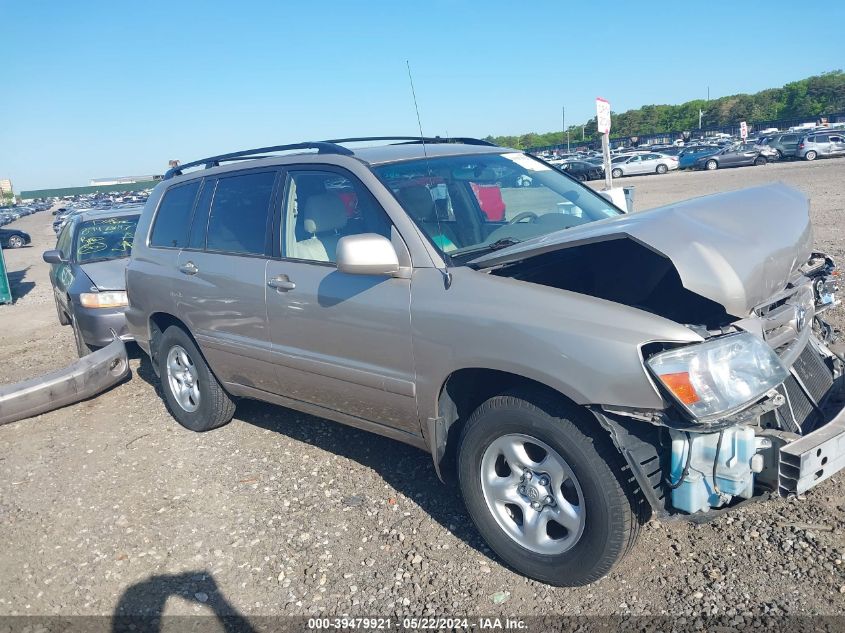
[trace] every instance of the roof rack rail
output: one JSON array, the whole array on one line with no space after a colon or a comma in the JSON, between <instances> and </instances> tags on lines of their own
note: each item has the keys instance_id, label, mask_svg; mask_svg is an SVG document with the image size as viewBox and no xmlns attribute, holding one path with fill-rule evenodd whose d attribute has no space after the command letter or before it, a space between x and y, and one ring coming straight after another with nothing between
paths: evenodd
<instances>
[{"instance_id":1,"label":"roof rack rail","mask_svg":"<svg viewBox=\"0 0 845 633\"><path fill-rule=\"evenodd\" d=\"M424 143L435 144L463 144L472 145L495 146L495 144L485 140L468 137L442 137L438 136L432 137L410 136L375 136L373 137L357 137L328 140L327 143L340 144L357 142L380 141L400 141L404 144Z\"/></svg>"},{"instance_id":2,"label":"roof rack rail","mask_svg":"<svg viewBox=\"0 0 845 633\"><path fill-rule=\"evenodd\" d=\"M317 149L319 153L330 154L353 155L352 151L335 143L326 141L322 142L306 142L266 147L240 151L206 158L174 167L168 170L164 175L163 180L169 179L175 176L182 175L184 169L204 165L206 169L219 166L221 162L262 158L268 158L262 153L306 149Z\"/></svg>"}]
</instances>

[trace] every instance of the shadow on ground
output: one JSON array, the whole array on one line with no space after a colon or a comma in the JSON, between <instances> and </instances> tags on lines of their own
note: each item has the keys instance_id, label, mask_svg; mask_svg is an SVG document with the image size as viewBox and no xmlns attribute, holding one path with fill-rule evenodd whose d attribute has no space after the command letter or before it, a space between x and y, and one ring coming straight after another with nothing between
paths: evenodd
<instances>
[{"instance_id":1,"label":"shadow on ground","mask_svg":"<svg viewBox=\"0 0 845 633\"><path fill-rule=\"evenodd\" d=\"M471 522L460 497L456 483L444 484L437 478L430 454L397 441L276 405L245 399L238 401L235 417L240 420L349 459L375 471L387 484L415 503L441 525L470 546L490 558L494 557ZM155 388L161 397L160 383L146 354L141 353L138 376ZM345 493L344 504L359 505L366 503L366 495L374 492L349 489Z\"/></svg>"},{"instance_id":2,"label":"shadow on ground","mask_svg":"<svg viewBox=\"0 0 845 633\"><path fill-rule=\"evenodd\" d=\"M112 633L141 632L157 632L166 629L173 631L173 627L166 627L162 615L168 599L175 596L205 607L196 618L185 616L173 616L180 619L179 630L217 630L250 633L256 630L222 594L211 573L205 569L170 575L156 575L130 586L122 593L113 614L111 629ZM219 626L209 627L207 622L209 609L213 614Z\"/></svg>"},{"instance_id":3,"label":"shadow on ground","mask_svg":"<svg viewBox=\"0 0 845 633\"><path fill-rule=\"evenodd\" d=\"M7 273L9 284L11 291L13 303L25 296L35 288L35 282L29 281L24 281L27 273L30 267L29 266L21 270Z\"/></svg>"}]
</instances>

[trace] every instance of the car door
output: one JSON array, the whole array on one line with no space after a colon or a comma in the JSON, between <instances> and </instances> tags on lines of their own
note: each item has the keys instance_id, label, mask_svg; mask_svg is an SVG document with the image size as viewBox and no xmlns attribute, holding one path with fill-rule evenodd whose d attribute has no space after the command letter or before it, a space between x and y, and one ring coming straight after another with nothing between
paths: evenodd
<instances>
[{"instance_id":1,"label":"car door","mask_svg":"<svg viewBox=\"0 0 845 633\"><path fill-rule=\"evenodd\" d=\"M830 143L830 155L837 156L845 154L845 136L841 135L834 134L829 137Z\"/></svg>"},{"instance_id":2,"label":"car door","mask_svg":"<svg viewBox=\"0 0 845 633\"><path fill-rule=\"evenodd\" d=\"M177 316L187 325L219 380L274 393L277 385L275 370L270 357L270 339L266 316L265 289L265 270L271 246L270 229L273 219L273 209L278 169L254 169L205 179L200 190L194 194L197 200L189 233L181 229L176 280L173 287L177 302ZM169 190L161 205L168 203ZM190 197L189 191L183 197Z\"/></svg>"},{"instance_id":3,"label":"car door","mask_svg":"<svg viewBox=\"0 0 845 633\"><path fill-rule=\"evenodd\" d=\"M267 310L280 393L289 398L412 433L420 433L416 408L410 313L410 280L385 276L352 275L340 272L335 265L337 243L343 236L374 232L394 239L401 249L405 247L372 194L350 173L337 167L322 166L289 169L281 207L278 258L269 262L266 271Z\"/></svg>"},{"instance_id":4,"label":"car door","mask_svg":"<svg viewBox=\"0 0 845 633\"><path fill-rule=\"evenodd\" d=\"M796 153L799 141L798 135L794 134L789 134L781 137L781 144L783 148L783 154L787 156L794 156Z\"/></svg>"},{"instance_id":5,"label":"car door","mask_svg":"<svg viewBox=\"0 0 845 633\"><path fill-rule=\"evenodd\" d=\"M630 158L625 164L623 168L624 175L634 175L643 173L642 158L639 154Z\"/></svg>"},{"instance_id":6,"label":"car door","mask_svg":"<svg viewBox=\"0 0 845 633\"><path fill-rule=\"evenodd\" d=\"M57 264L51 264L49 275L55 298L59 308L67 314L72 314L68 302L68 290L74 280L74 270L71 261L73 254L73 237L77 222L73 221L65 225L60 232L57 240L56 249L61 251L63 256L67 261Z\"/></svg>"}]
</instances>

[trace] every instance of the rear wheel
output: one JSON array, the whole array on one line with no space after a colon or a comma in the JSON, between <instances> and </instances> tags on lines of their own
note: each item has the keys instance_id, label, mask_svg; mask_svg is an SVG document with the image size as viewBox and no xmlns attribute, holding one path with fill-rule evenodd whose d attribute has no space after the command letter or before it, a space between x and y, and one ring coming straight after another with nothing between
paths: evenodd
<instances>
[{"instance_id":1,"label":"rear wheel","mask_svg":"<svg viewBox=\"0 0 845 633\"><path fill-rule=\"evenodd\" d=\"M754 165L757 166L761 166L766 164L767 162L766 158L762 156L758 156L754 161Z\"/></svg>"},{"instance_id":2,"label":"rear wheel","mask_svg":"<svg viewBox=\"0 0 845 633\"><path fill-rule=\"evenodd\" d=\"M808 161L812 161L816 159L817 157L817 152L814 150L809 150L805 155L805 159Z\"/></svg>"},{"instance_id":3,"label":"rear wheel","mask_svg":"<svg viewBox=\"0 0 845 633\"><path fill-rule=\"evenodd\" d=\"M668 172L668 168L667 166L663 164L659 164L656 169L656 173L659 174L664 174Z\"/></svg>"},{"instance_id":4,"label":"rear wheel","mask_svg":"<svg viewBox=\"0 0 845 633\"><path fill-rule=\"evenodd\" d=\"M716 170L718 167L718 162L714 160L708 160L706 163L706 169L709 170Z\"/></svg>"},{"instance_id":5,"label":"rear wheel","mask_svg":"<svg viewBox=\"0 0 845 633\"><path fill-rule=\"evenodd\" d=\"M635 512L636 500L620 477L623 466L622 458L606 435L590 432L589 423L578 409L542 393L517 392L490 398L473 413L462 432L458 454L460 487L468 510L478 530L495 552L509 565L524 575L553 585L580 586L601 578L630 550L636 539L640 523Z\"/></svg>"},{"instance_id":6,"label":"rear wheel","mask_svg":"<svg viewBox=\"0 0 845 633\"><path fill-rule=\"evenodd\" d=\"M579 173L576 177L579 181L584 182L588 181L588 177L587 173Z\"/></svg>"},{"instance_id":7,"label":"rear wheel","mask_svg":"<svg viewBox=\"0 0 845 633\"><path fill-rule=\"evenodd\" d=\"M616 178L620 178L623 174L622 170L617 168L618 169L613 169L611 173L612 177Z\"/></svg>"},{"instance_id":8,"label":"rear wheel","mask_svg":"<svg viewBox=\"0 0 845 633\"><path fill-rule=\"evenodd\" d=\"M203 357L189 335L178 326L169 326L161 337L157 355L164 398L170 413L180 424L191 430L199 432L215 429L228 423L234 415L235 405L210 370Z\"/></svg>"}]
</instances>

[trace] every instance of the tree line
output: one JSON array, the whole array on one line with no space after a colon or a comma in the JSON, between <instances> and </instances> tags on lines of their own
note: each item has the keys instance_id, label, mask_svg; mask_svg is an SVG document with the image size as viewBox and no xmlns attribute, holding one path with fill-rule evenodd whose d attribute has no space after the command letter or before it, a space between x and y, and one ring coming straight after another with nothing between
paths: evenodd
<instances>
[{"instance_id":1,"label":"tree line","mask_svg":"<svg viewBox=\"0 0 845 633\"><path fill-rule=\"evenodd\" d=\"M845 71L836 70L789 83L780 88L767 89L753 94L738 94L710 100L694 100L678 105L647 105L620 113L612 113L612 136L639 136L676 131L697 130L699 126L699 110L703 111L701 123L703 129L737 124L743 120L752 122L818 117L825 114L845 111ZM511 136L489 136L484 139L508 147L525 148L560 144L566 132L554 131L545 133L529 133ZM582 125L569 126L570 142L598 139L596 118L594 117Z\"/></svg>"}]
</instances>

